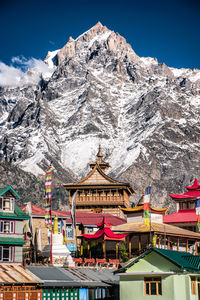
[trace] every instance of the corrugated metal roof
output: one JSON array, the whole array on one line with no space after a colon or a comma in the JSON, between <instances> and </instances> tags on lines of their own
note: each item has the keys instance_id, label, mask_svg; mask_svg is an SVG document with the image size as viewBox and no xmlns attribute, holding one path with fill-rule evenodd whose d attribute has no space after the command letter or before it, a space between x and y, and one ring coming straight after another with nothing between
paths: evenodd
<instances>
[{"instance_id":1,"label":"corrugated metal roof","mask_svg":"<svg viewBox=\"0 0 200 300\"><path fill-rule=\"evenodd\" d=\"M20 208L15 204L14 207L14 212L2 211L0 213L0 217L3 218L19 219L22 220L28 219L30 218L29 215L28 215Z\"/></svg>"},{"instance_id":2,"label":"corrugated metal roof","mask_svg":"<svg viewBox=\"0 0 200 300\"><path fill-rule=\"evenodd\" d=\"M25 240L23 238L13 237L6 237L0 236L0 244L4 244L15 245L23 245L25 244Z\"/></svg>"},{"instance_id":3,"label":"corrugated metal roof","mask_svg":"<svg viewBox=\"0 0 200 300\"><path fill-rule=\"evenodd\" d=\"M32 273L26 268L25 268L21 265L6 265L2 264L1 266L0 264L0 284L19 284L24 283L22 284L31 283L43 283L43 281Z\"/></svg>"},{"instance_id":4,"label":"corrugated metal roof","mask_svg":"<svg viewBox=\"0 0 200 300\"><path fill-rule=\"evenodd\" d=\"M120 270L115 271L115 273L119 273L126 272L127 270L141 259L153 251L161 255L180 267L182 270L186 270L192 272L200 273L200 257L198 256L193 255L189 253L176 251L164 249L155 248L151 248L138 257L123 268L119 269Z\"/></svg>"},{"instance_id":5,"label":"corrugated metal roof","mask_svg":"<svg viewBox=\"0 0 200 300\"><path fill-rule=\"evenodd\" d=\"M151 225L151 232L159 233L164 234L178 236L188 237L198 239L200 239L200 234L189 230L184 229L179 227L161 223L152 222ZM144 222L131 222L133 223L128 223L116 226L112 226L112 230L115 232L127 232L125 233L132 232L136 232L145 233L150 232L150 227L145 225Z\"/></svg>"},{"instance_id":6,"label":"corrugated metal roof","mask_svg":"<svg viewBox=\"0 0 200 300\"><path fill-rule=\"evenodd\" d=\"M76 223L79 224L81 223L86 226L89 225L95 225L102 222L104 214L102 213L94 213L90 212L76 211ZM52 211L52 215L55 216L57 215L58 217L66 219L66 223L71 224L72 222L71 215L70 211ZM106 214L107 221L113 225L118 225L126 223L126 219L118 217L110 214ZM37 205L32 205L32 215L35 216L45 216L45 210L43 207L35 206ZM21 205L21 209L26 212L26 205L22 206Z\"/></svg>"},{"instance_id":7,"label":"corrugated metal roof","mask_svg":"<svg viewBox=\"0 0 200 300\"><path fill-rule=\"evenodd\" d=\"M180 210L177 212L167 215L163 217L163 222L166 223L188 223L190 222L197 223L197 216L195 208L190 210Z\"/></svg>"},{"instance_id":8,"label":"corrugated metal roof","mask_svg":"<svg viewBox=\"0 0 200 300\"><path fill-rule=\"evenodd\" d=\"M31 272L32 272L41 279L46 281L51 280L62 281L60 280L69 281L73 281L73 278L62 272L61 268L55 267L45 267L35 266L32 266L28 267Z\"/></svg>"},{"instance_id":9,"label":"corrugated metal roof","mask_svg":"<svg viewBox=\"0 0 200 300\"><path fill-rule=\"evenodd\" d=\"M29 266L29 270L39 277L40 279L44 281L44 286L52 286L78 287L108 287L113 284L119 284L119 277L113 274L113 271L108 269L100 269L78 268L61 268L51 267Z\"/></svg>"}]
</instances>

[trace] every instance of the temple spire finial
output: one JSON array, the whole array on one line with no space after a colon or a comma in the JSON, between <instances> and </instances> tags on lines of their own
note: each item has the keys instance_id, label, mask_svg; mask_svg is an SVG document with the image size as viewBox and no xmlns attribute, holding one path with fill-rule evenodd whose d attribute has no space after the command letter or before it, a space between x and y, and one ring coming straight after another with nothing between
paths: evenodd
<instances>
[{"instance_id":1,"label":"temple spire finial","mask_svg":"<svg viewBox=\"0 0 200 300\"><path fill-rule=\"evenodd\" d=\"M101 148L101 144L99 144L99 147L98 152L96 156L96 160L93 162L89 163L89 164L92 169L97 165L104 171L105 169L110 167L109 163L108 163L103 160L103 156Z\"/></svg>"},{"instance_id":2,"label":"temple spire finial","mask_svg":"<svg viewBox=\"0 0 200 300\"><path fill-rule=\"evenodd\" d=\"M103 156L101 150L101 144L99 144L99 149L97 155L97 159L96 160L98 163L102 161Z\"/></svg>"}]
</instances>

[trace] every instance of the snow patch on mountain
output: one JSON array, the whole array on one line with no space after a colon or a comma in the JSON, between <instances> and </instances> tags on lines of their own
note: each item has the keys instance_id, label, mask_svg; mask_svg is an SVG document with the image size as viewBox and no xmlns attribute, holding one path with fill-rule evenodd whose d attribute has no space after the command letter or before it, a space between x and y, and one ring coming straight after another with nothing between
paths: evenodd
<instances>
[{"instance_id":1,"label":"snow patch on mountain","mask_svg":"<svg viewBox=\"0 0 200 300\"><path fill-rule=\"evenodd\" d=\"M199 80L200 80L200 70L198 69L192 69L194 70L182 68L180 69L174 68L170 68L170 69L176 77L185 77L191 81L191 82L195 82Z\"/></svg>"}]
</instances>

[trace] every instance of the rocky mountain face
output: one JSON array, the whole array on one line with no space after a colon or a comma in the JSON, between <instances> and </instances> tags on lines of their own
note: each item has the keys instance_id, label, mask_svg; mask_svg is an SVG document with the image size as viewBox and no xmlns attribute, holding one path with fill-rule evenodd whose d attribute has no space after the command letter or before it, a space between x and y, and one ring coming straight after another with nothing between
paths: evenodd
<instances>
[{"instance_id":1,"label":"rocky mountain face","mask_svg":"<svg viewBox=\"0 0 200 300\"><path fill-rule=\"evenodd\" d=\"M105 159L111 164L110 175L122 181L127 181L131 183L136 192L134 202L140 198L143 186L152 186L152 202L160 206L167 206L169 201L168 193L184 192L184 186L189 185L197 175L200 179L200 144L200 70L180 69L169 68L164 63L160 63L154 58L140 58L122 36L104 27L100 22L75 40L72 37L62 49L47 54L45 61L50 66L54 65L55 71L48 80L42 75L37 85L26 85L18 87L3 87L0 91L0 160L25 171L33 174L36 180L40 180L51 161L57 186L61 183L72 181L85 175L89 171L87 163L94 160L100 142ZM58 194L57 202L63 198ZM12 173L8 180L12 179Z\"/></svg>"}]
</instances>

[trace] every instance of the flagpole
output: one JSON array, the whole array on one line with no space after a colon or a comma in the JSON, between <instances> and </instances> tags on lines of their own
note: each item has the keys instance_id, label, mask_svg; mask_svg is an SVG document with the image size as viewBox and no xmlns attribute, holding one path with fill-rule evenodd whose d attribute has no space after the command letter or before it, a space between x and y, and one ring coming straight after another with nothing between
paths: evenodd
<instances>
[{"instance_id":1,"label":"flagpole","mask_svg":"<svg viewBox=\"0 0 200 300\"><path fill-rule=\"evenodd\" d=\"M51 245L50 260L51 264L53 264L53 252L52 254L53 240L52 242L53 237L52 222L52 179L51 182L51 210L50 214L51 220Z\"/></svg>"},{"instance_id":2,"label":"flagpole","mask_svg":"<svg viewBox=\"0 0 200 300\"><path fill-rule=\"evenodd\" d=\"M152 246L152 241L151 228L151 186L150 189L150 202L149 200L150 204L149 206L150 220L150 246Z\"/></svg>"}]
</instances>

